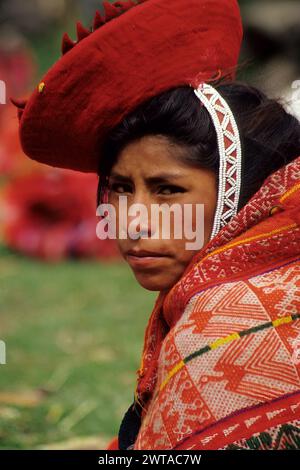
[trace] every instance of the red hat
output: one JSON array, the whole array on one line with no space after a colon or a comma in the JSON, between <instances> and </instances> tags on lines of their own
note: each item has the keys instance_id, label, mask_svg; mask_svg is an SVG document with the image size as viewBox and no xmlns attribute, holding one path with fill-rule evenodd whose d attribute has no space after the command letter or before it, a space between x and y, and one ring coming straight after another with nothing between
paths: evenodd
<instances>
[{"instance_id":1,"label":"red hat","mask_svg":"<svg viewBox=\"0 0 300 470\"><path fill-rule=\"evenodd\" d=\"M173 87L189 85L195 88L203 81L211 80L217 74L234 78L243 34L240 12L237 0L138 0L137 4L131 0L113 2L104 1L105 19L97 11L92 31L85 29L78 21L77 26L78 41L74 43L65 33L63 39L62 56L49 70L27 101L12 100L17 107L20 124L20 139L24 152L32 159L53 166L88 172L97 172L102 144L109 131L122 121L125 116L145 101Z\"/></svg>"}]
</instances>

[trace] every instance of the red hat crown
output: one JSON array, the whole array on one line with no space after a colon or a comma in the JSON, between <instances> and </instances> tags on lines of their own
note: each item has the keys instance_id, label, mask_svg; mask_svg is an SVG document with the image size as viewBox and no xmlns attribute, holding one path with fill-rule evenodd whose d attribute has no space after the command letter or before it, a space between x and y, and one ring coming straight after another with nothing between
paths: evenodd
<instances>
[{"instance_id":1,"label":"red hat crown","mask_svg":"<svg viewBox=\"0 0 300 470\"><path fill-rule=\"evenodd\" d=\"M119 16L138 4L143 3L148 0L136 0L136 3L132 0L124 0L122 1L117 1L110 3L107 1L103 1L104 15L103 17L98 10L96 11L93 23L93 26L90 30L85 28L79 20L76 24L77 34L77 42L72 41L72 40L67 33L64 33L62 43L62 53L63 55L75 46L80 41L88 36L93 32L98 29L109 21Z\"/></svg>"},{"instance_id":2,"label":"red hat crown","mask_svg":"<svg viewBox=\"0 0 300 470\"><path fill-rule=\"evenodd\" d=\"M62 42L62 57L50 68L28 100L11 100L18 108L21 146L26 155L33 159L51 166L66 168L87 172L97 172L103 143L108 134L128 114L145 101L172 88L188 85L196 88L200 83L218 75L234 78L243 32L239 7L237 0L136 0L126 0L113 2L103 1L104 15L96 12L92 30L87 29L77 21L77 41L73 42L65 33Z\"/></svg>"}]
</instances>

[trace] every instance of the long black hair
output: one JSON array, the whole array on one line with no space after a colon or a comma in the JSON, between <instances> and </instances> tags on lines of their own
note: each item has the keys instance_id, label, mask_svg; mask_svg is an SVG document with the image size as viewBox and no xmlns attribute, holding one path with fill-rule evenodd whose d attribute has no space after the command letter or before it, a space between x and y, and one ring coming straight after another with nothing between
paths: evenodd
<instances>
[{"instance_id":1,"label":"long black hair","mask_svg":"<svg viewBox=\"0 0 300 470\"><path fill-rule=\"evenodd\" d=\"M119 153L128 143L145 135L163 135L168 137L171 142L182 146L187 150L185 160L192 165L213 170L218 183L219 163L219 154L215 129L209 113L196 96L192 88L188 86L180 86L158 95L139 106L134 112L130 114L114 129L109 134L102 148L102 157L99 162L98 177L97 205L102 202L102 196L107 184L109 174L118 157ZM239 81L228 81L222 79L212 84L228 103L235 117L239 129L242 148L242 180L238 211L244 206L259 189L268 176L300 155L300 123L295 117L287 112L279 100L269 98L261 91L254 87Z\"/></svg>"}]
</instances>

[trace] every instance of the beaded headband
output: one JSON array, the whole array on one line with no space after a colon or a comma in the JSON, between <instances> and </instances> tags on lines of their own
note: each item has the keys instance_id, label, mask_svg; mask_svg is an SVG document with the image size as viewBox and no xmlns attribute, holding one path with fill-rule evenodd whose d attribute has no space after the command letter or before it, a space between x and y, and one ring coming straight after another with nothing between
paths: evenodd
<instances>
[{"instance_id":1,"label":"beaded headband","mask_svg":"<svg viewBox=\"0 0 300 470\"><path fill-rule=\"evenodd\" d=\"M241 187L241 179L242 157L241 144L238 127L232 112L228 104L215 88L206 83L201 83L197 89L193 91L207 109L212 119L216 132L220 159L219 172L219 183L217 205L210 240L215 237L220 230L237 214Z\"/></svg>"}]
</instances>

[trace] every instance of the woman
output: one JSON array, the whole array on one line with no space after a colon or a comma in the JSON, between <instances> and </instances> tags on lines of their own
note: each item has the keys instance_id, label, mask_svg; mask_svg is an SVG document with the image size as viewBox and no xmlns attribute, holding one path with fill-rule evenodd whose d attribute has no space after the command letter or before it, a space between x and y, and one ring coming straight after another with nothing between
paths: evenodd
<instances>
[{"instance_id":1,"label":"woman","mask_svg":"<svg viewBox=\"0 0 300 470\"><path fill-rule=\"evenodd\" d=\"M109 201L117 207L119 195L126 195L131 202L181 204L200 201L205 204L205 245L199 253L185 250L185 239L142 241L118 240L120 250L132 268L138 282L146 289L161 291L146 332L144 355L148 372L140 370L135 407L130 407L120 428L119 443L126 449L136 440L136 448L163 448L194 449L213 448L221 442L229 448L270 448L278 446L297 446L295 424L300 415L289 414L289 438L280 434L287 426L286 419L277 428L266 423L257 432L241 430L223 441L216 432L216 418L231 417L237 410L244 409L245 420L251 422L250 410L257 416L257 405L268 401L270 407L264 411L270 413L284 405L276 399L299 388L297 364L293 362L292 340L299 329L299 234L295 235L300 219L298 210L300 183L300 158L294 158L299 153L300 125L296 118L286 113L282 106L254 88L237 82L213 85L231 106L239 126L244 158L242 183L237 216L209 243L216 203L216 185L219 169L219 155L214 126L207 110L199 105L191 89L187 87L177 88L154 98L126 118L109 136L99 170L101 175L99 187L104 194L106 176L111 175L109 186ZM144 263L127 253L133 248L150 250L163 256ZM146 179L159 171L166 174L170 169L181 177L147 186ZM196 364L196 357L184 368L176 369L183 359L207 346L215 343L217 352L206 351ZM270 321L287 320L292 312L296 321L272 331ZM219 434L228 428L241 427L242 413L232 425L226 421L217 429ZM143 424L140 429L139 414L143 415ZM246 336L237 344L238 334ZM125 182L114 174L128 178ZM155 389L156 368L159 371ZM270 299L263 291L272 293ZM249 349L249 357L242 358ZM158 398L150 400L152 393ZM175 446L179 436L179 447Z\"/></svg>"},{"instance_id":2,"label":"woman","mask_svg":"<svg viewBox=\"0 0 300 470\"><path fill-rule=\"evenodd\" d=\"M109 445L110 449L270 449L299 448L300 416L300 367L295 357L293 346L298 335L300 314L300 218L298 209L300 186L300 124L278 104L256 89L234 80L242 33L240 15L236 1L194 1L174 0L172 6L161 0L147 0L136 5L132 2L115 2L112 6L104 2L106 21L96 14L93 34L78 25L79 44L75 47L65 35L63 45L64 56L48 73L28 102L19 103L20 135L24 151L32 158L48 164L83 171L96 171L99 175L98 203L108 202L118 211L122 194L130 204L139 203L148 210L154 205L204 205L201 248L187 249L188 236L176 238L174 217L170 239L164 238L160 220L140 219L138 237L130 236L130 217L126 217L126 236L118 239L119 248L142 287L160 292L146 328L144 346L133 403L125 415L117 438ZM188 220L194 232L197 220L194 212ZM122 213L116 220L118 228L125 228ZM99 84L100 63L103 80Z\"/></svg>"}]
</instances>

